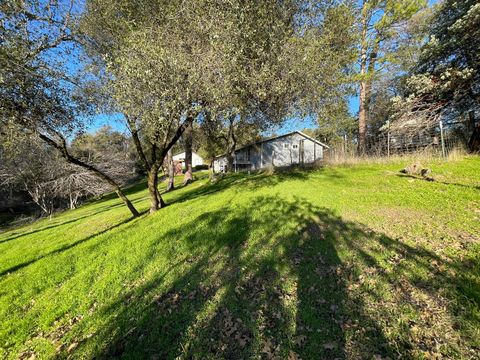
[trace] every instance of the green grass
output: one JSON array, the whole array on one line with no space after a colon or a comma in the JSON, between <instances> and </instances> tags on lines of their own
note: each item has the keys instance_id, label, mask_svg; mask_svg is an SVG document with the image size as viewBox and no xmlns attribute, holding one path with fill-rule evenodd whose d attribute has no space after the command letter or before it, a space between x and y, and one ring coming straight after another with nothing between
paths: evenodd
<instances>
[{"instance_id":1,"label":"green grass","mask_svg":"<svg viewBox=\"0 0 480 360\"><path fill-rule=\"evenodd\" d=\"M407 163L331 167L310 171L295 171L272 174L234 174L212 184L202 175L192 184L165 195L168 206L155 214L131 220L127 211L113 195L24 227L0 233L0 358L112 358L184 359L223 358L353 359L394 358L477 358L480 346L480 206L479 157L467 157L456 161L429 163L436 181L432 182L401 176L397 171ZM127 191L137 207L143 213L148 209L148 196L142 183Z\"/></svg>"}]
</instances>

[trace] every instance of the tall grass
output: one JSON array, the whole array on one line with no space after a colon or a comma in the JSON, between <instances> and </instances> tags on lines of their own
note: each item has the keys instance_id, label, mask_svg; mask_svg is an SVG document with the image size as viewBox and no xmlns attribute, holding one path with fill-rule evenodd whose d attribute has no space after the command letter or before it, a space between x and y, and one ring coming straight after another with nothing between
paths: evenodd
<instances>
[{"instance_id":1,"label":"tall grass","mask_svg":"<svg viewBox=\"0 0 480 360\"><path fill-rule=\"evenodd\" d=\"M384 154L380 155L370 155L360 156L353 152L338 152L334 151L326 153L324 159L316 165L326 165L330 166L343 165L374 164L382 164L397 163L406 161L417 162L435 162L443 160L444 161L458 161L468 155L465 147L457 146L450 150L444 159L438 151L432 148L426 148L412 153L394 154L388 156Z\"/></svg>"}]
</instances>

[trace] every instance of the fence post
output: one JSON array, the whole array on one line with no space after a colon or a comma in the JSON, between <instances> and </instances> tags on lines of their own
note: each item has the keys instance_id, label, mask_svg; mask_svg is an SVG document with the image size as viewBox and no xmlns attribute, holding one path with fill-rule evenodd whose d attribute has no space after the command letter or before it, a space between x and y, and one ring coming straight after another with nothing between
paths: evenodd
<instances>
[{"instance_id":1,"label":"fence post","mask_svg":"<svg viewBox=\"0 0 480 360\"><path fill-rule=\"evenodd\" d=\"M389 159L390 155L390 121L388 121L387 139L387 156Z\"/></svg>"},{"instance_id":2,"label":"fence post","mask_svg":"<svg viewBox=\"0 0 480 360\"><path fill-rule=\"evenodd\" d=\"M445 159L446 156L445 149L444 132L443 127L443 123L441 119L439 122L440 129L441 143L442 151L442 155Z\"/></svg>"}]
</instances>

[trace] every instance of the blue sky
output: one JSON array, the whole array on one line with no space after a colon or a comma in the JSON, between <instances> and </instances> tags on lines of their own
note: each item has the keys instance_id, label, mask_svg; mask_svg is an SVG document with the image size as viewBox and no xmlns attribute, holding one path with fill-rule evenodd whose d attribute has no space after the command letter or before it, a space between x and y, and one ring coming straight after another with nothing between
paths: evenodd
<instances>
[{"instance_id":1,"label":"blue sky","mask_svg":"<svg viewBox=\"0 0 480 360\"><path fill-rule=\"evenodd\" d=\"M90 119L91 123L88 127L88 131L93 132L97 129L103 126L108 125L120 132L126 132L128 131L122 114L100 114ZM271 135L273 132L280 135L296 130L300 130L306 128L313 128L317 126L313 120L309 119L292 118L285 121L281 127L266 132L265 135ZM349 98L349 111L354 116L358 111L359 102L357 96L353 96Z\"/></svg>"},{"instance_id":2,"label":"blue sky","mask_svg":"<svg viewBox=\"0 0 480 360\"><path fill-rule=\"evenodd\" d=\"M121 132L127 132L128 130L123 119L123 115L118 113L119 114L100 114L92 118L88 129L89 132L93 132L102 126L109 125L114 129ZM280 135L296 130L300 130L306 128L314 128L318 125L313 120L309 119L292 118L285 121L281 127L272 129L272 130L265 132L266 137L274 133ZM349 109L351 114L354 115L358 112L358 105L359 107L358 97L352 96L349 100Z\"/></svg>"}]
</instances>

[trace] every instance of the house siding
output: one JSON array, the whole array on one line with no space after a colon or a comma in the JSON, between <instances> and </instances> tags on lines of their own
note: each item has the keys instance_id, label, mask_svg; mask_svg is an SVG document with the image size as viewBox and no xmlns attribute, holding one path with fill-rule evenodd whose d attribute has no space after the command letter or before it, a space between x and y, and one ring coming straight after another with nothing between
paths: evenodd
<instances>
[{"instance_id":1,"label":"house siding","mask_svg":"<svg viewBox=\"0 0 480 360\"><path fill-rule=\"evenodd\" d=\"M197 154L198 153L193 152L192 153L192 165L193 167L204 164L203 160L204 159ZM183 163L184 163L185 159L185 152L183 152L173 156L173 160L175 161L179 161Z\"/></svg>"},{"instance_id":2,"label":"house siding","mask_svg":"<svg viewBox=\"0 0 480 360\"><path fill-rule=\"evenodd\" d=\"M307 164L323 158L324 146L297 132L280 137L268 140L245 147L236 151L234 163L237 170L256 170L268 167L280 167L298 164ZM225 155L214 160L214 172L223 171L227 164L227 159ZM301 153L302 145L303 147L303 159Z\"/></svg>"}]
</instances>

